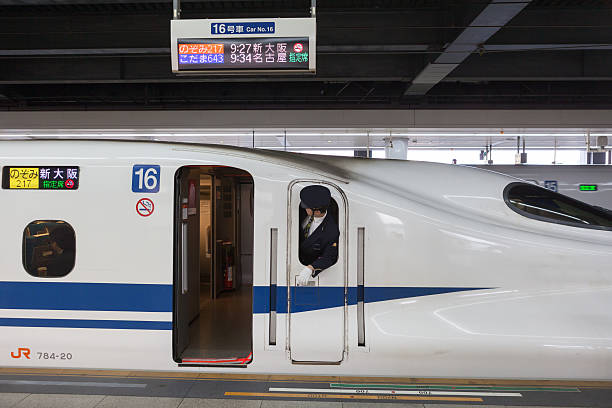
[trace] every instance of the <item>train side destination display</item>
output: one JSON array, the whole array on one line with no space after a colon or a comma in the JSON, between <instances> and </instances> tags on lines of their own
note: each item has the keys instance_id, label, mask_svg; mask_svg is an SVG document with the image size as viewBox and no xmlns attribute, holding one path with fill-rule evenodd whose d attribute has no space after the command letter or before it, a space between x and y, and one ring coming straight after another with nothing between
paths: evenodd
<instances>
[{"instance_id":1,"label":"train side destination display","mask_svg":"<svg viewBox=\"0 0 612 408\"><path fill-rule=\"evenodd\" d=\"M252 74L261 72L266 73L311 73L315 71L315 44L316 22L314 18L285 18L260 20L249 19L231 20L171 20L172 64L173 72L179 74Z\"/></svg>"},{"instance_id":2,"label":"train side destination display","mask_svg":"<svg viewBox=\"0 0 612 408\"><path fill-rule=\"evenodd\" d=\"M2 188L14 190L76 190L79 186L79 180L80 170L78 166L5 166L2 170Z\"/></svg>"}]
</instances>

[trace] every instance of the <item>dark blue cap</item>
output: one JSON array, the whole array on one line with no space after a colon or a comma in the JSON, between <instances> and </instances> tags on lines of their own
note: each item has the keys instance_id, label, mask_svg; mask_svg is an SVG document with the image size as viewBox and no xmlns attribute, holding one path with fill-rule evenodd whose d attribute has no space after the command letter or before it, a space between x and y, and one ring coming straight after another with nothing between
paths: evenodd
<instances>
[{"instance_id":1,"label":"dark blue cap","mask_svg":"<svg viewBox=\"0 0 612 408\"><path fill-rule=\"evenodd\" d=\"M304 208L319 209L328 207L330 203L331 195L330 191L327 187L320 185L312 185L306 187L301 190L300 195L301 202L300 205Z\"/></svg>"}]
</instances>

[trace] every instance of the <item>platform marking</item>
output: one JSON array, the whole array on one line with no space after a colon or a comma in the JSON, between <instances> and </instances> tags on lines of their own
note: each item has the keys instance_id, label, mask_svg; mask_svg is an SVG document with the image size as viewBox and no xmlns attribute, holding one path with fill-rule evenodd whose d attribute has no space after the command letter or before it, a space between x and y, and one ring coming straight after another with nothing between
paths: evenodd
<instances>
[{"instance_id":1,"label":"platform marking","mask_svg":"<svg viewBox=\"0 0 612 408\"><path fill-rule=\"evenodd\" d=\"M518 393L486 392L478 392L446 391L416 390L393 390L371 389L320 389L298 388L269 388L269 392L295 392L318 393L334 393L355 394L359 395L368 394L391 395L409 395L432 396L468 396L497 397L522 397L522 394Z\"/></svg>"},{"instance_id":2,"label":"platform marking","mask_svg":"<svg viewBox=\"0 0 612 408\"><path fill-rule=\"evenodd\" d=\"M381 400L406 400L429 401L442 401L465 402L483 402L483 398L471 397L438 397L434 396L430 397L424 396L411 396L389 395L363 395L357 394L345 395L341 394L295 393L247 392L225 392L224 396L251 397L266 397L289 398L331 399L358 399Z\"/></svg>"},{"instance_id":3,"label":"platform marking","mask_svg":"<svg viewBox=\"0 0 612 408\"><path fill-rule=\"evenodd\" d=\"M292 383L315 383L325 385L335 384L344 385L350 383L331 383L331 381L338 381L344 379L348 381L362 381L361 386L382 387L450 387L501 388L520 391L553 391L556 387L560 391L582 392L576 388L567 389L562 387L576 387L592 389L612 389L612 381L582 381L560 380L523 380L479 379L419 378L373 377L313 376L280 374L276 375L264 374L241 374L178 372L159 371L91 369L87 370L16 367L10 368L0 368L0 377L9 376L52 376L74 378L114 378L139 379L143 380L153 378L157 379L203 381L257 382ZM404 384L389 384L394 381L404 381ZM352 384L353 389L361 385Z\"/></svg>"},{"instance_id":4,"label":"platform marking","mask_svg":"<svg viewBox=\"0 0 612 408\"><path fill-rule=\"evenodd\" d=\"M68 386L91 387L125 388L146 388L147 384L114 383L94 382L51 381L22 380L0 380L0 384L9 385L28 385L51 386Z\"/></svg>"},{"instance_id":5,"label":"platform marking","mask_svg":"<svg viewBox=\"0 0 612 408\"><path fill-rule=\"evenodd\" d=\"M521 392L530 391L563 392L580 392L579 388L559 387L540 387L518 386L491 386L487 385L477 386L445 385L417 385L395 384L365 384L343 383L330 383L330 388L360 388L383 389L394 389L435 390L470 391L523 391Z\"/></svg>"}]
</instances>

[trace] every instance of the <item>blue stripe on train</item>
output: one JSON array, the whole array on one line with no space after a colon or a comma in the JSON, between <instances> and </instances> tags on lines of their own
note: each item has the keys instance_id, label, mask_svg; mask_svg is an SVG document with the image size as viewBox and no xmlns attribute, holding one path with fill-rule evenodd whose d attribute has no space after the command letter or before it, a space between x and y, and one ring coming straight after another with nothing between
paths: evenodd
<instances>
[{"instance_id":1,"label":"blue stripe on train","mask_svg":"<svg viewBox=\"0 0 612 408\"><path fill-rule=\"evenodd\" d=\"M0 282L0 309L21 309L119 311L150 312L173 312L172 302L172 285L148 284L81 283L63 282Z\"/></svg>"},{"instance_id":2,"label":"blue stripe on train","mask_svg":"<svg viewBox=\"0 0 612 408\"><path fill-rule=\"evenodd\" d=\"M159 312L172 312L172 285L148 284L75 283L67 282L0 282L0 309L78 310L106 311ZM359 297L363 297L365 303L472 290L487 289L470 287L348 287L348 305L355 305ZM298 312L343 306L344 301L344 287L291 287L293 312ZM270 309L270 299L275 300L275 310L279 313L287 313L287 286L253 286L253 297L254 313L268 313Z\"/></svg>"},{"instance_id":3,"label":"blue stripe on train","mask_svg":"<svg viewBox=\"0 0 612 408\"><path fill-rule=\"evenodd\" d=\"M398 299L409 298L455 292L487 289L489 288L459 287L360 287L348 287L347 299L348 305L355 305L360 297L363 296L364 302L367 303ZM291 287L292 300L292 312L300 312L344 306L344 288L340 287ZM271 308L278 313L287 313L287 286L275 286L276 294L270 292L271 288L267 286L254 286L253 291L253 313L270 313L270 297L276 298L276 305Z\"/></svg>"},{"instance_id":4,"label":"blue stripe on train","mask_svg":"<svg viewBox=\"0 0 612 408\"><path fill-rule=\"evenodd\" d=\"M65 319L49 319L27 318L0 318L0 326L25 327L51 327L74 328L111 329L148 330L172 330L172 322L160 321L134 321L112 320Z\"/></svg>"}]
</instances>

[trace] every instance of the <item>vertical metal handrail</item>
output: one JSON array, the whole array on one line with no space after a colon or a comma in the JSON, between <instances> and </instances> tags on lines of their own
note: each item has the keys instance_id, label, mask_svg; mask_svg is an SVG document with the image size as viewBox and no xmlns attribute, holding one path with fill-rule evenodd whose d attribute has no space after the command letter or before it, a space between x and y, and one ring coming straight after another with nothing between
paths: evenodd
<instances>
[{"instance_id":1,"label":"vertical metal handrail","mask_svg":"<svg viewBox=\"0 0 612 408\"><path fill-rule=\"evenodd\" d=\"M182 250L181 263L182 267L181 274L181 293L183 294L187 293L188 289L188 226L187 222L181 222L182 234L182 240L181 244Z\"/></svg>"},{"instance_id":2,"label":"vertical metal handrail","mask_svg":"<svg viewBox=\"0 0 612 408\"><path fill-rule=\"evenodd\" d=\"M278 249L278 228L271 228L270 245L270 293L269 304L270 308L269 315L269 345L276 345L277 319L277 312L276 308L277 298L277 271Z\"/></svg>"},{"instance_id":3,"label":"vertical metal handrail","mask_svg":"<svg viewBox=\"0 0 612 408\"><path fill-rule=\"evenodd\" d=\"M188 199L183 197L181 204L181 273L181 293L183 294L187 293L188 289L188 239Z\"/></svg>"},{"instance_id":4,"label":"vertical metal handrail","mask_svg":"<svg viewBox=\"0 0 612 408\"><path fill-rule=\"evenodd\" d=\"M365 329L364 306L365 297L364 278L364 266L365 228L363 227L359 227L357 233L357 316L358 338L358 346L365 346Z\"/></svg>"}]
</instances>

